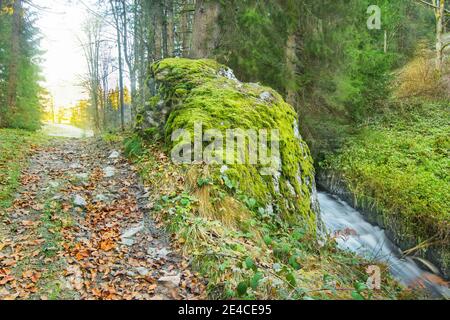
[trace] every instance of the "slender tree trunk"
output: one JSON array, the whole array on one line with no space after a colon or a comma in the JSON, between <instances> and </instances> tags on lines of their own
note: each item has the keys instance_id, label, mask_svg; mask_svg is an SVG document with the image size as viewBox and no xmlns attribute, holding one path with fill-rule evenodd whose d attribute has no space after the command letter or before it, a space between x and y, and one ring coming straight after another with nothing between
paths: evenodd
<instances>
[{"instance_id":1,"label":"slender tree trunk","mask_svg":"<svg viewBox=\"0 0 450 320\"><path fill-rule=\"evenodd\" d=\"M167 52L169 57L173 57L174 56L175 48L174 27L174 10L173 6L174 6L173 0L166 0L166 8L167 30Z\"/></svg>"},{"instance_id":2,"label":"slender tree trunk","mask_svg":"<svg viewBox=\"0 0 450 320\"><path fill-rule=\"evenodd\" d=\"M123 71L122 50L121 39L119 30L117 30L118 57L119 61L118 60L119 66L119 85L120 105L121 124L121 128L123 132L125 130L124 107L124 90Z\"/></svg>"},{"instance_id":3,"label":"slender tree trunk","mask_svg":"<svg viewBox=\"0 0 450 320\"><path fill-rule=\"evenodd\" d=\"M7 103L6 108L10 109L5 111L15 112L17 105L17 91L19 66L20 52L20 37L22 25L22 17L23 13L22 6L22 0L15 0L13 8L13 17L11 37L11 47L10 62L8 71L9 75L8 80ZM4 111L3 116L6 113ZM4 118L2 122L5 122Z\"/></svg>"},{"instance_id":4,"label":"slender tree trunk","mask_svg":"<svg viewBox=\"0 0 450 320\"><path fill-rule=\"evenodd\" d=\"M53 125L54 124L56 123L55 112L54 98L53 97L49 98L51 99L50 103L51 103L52 121Z\"/></svg>"},{"instance_id":5,"label":"slender tree trunk","mask_svg":"<svg viewBox=\"0 0 450 320\"><path fill-rule=\"evenodd\" d=\"M99 73L100 51L100 41L97 37L96 40L95 51L94 70L95 70L94 74L95 78L94 77L95 84L94 88L95 104L95 112L96 124L96 128L98 132L101 132L100 116L99 112L100 102L100 82L99 78L100 72Z\"/></svg>"},{"instance_id":6,"label":"slender tree trunk","mask_svg":"<svg viewBox=\"0 0 450 320\"><path fill-rule=\"evenodd\" d=\"M146 97L145 93L146 91L146 87L145 80L147 72L146 67L146 62L147 60L145 48L146 45L145 41L150 39L145 39L146 34L146 30L144 26L146 24L146 20L147 16L143 4L138 0L139 6L139 10L136 11L140 13L136 18L136 33L137 38L136 42L137 46L136 51L137 75L139 86L139 91L140 105L143 106L145 105ZM150 55L148 58L152 57Z\"/></svg>"},{"instance_id":7,"label":"slender tree trunk","mask_svg":"<svg viewBox=\"0 0 450 320\"><path fill-rule=\"evenodd\" d=\"M295 106L297 101L296 79L297 69L297 36L296 32L292 32L288 37L286 44L285 54L286 58L287 78L288 78L286 90L286 101L291 105Z\"/></svg>"},{"instance_id":8,"label":"slender tree trunk","mask_svg":"<svg viewBox=\"0 0 450 320\"><path fill-rule=\"evenodd\" d=\"M169 57L168 44L168 23L167 4L167 0L163 0L162 3L161 9L162 23L162 40L163 58L165 58Z\"/></svg>"},{"instance_id":9,"label":"slender tree trunk","mask_svg":"<svg viewBox=\"0 0 450 320\"><path fill-rule=\"evenodd\" d=\"M388 33L386 29L384 32L384 53L387 53L388 51Z\"/></svg>"},{"instance_id":10,"label":"slender tree trunk","mask_svg":"<svg viewBox=\"0 0 450 320\"><path fill-rule=\"evenodd\" d=\"M121 130L124 131L125 129L125 121L124 116L125 118L124 105L124 90L123 69L122 46L121 40L121 36L119 18L119 13L114 3L114 0L110 0L110 2L114 17L117 36L118 57L119 73L119 96L120 110L121 126Z\"/></svg>"},{"instance_id":11,"label":"slender tree trunk","mask_svg":"<svg viewBox=\"0 0 450 320\"><path fill-rule=\"evenodd\" d=\"M181 54L184 58L189 56L189 21L188 4L189 4L187 0L183 1L181 19L180 23L181 41Z\"/></svg>"},{"instance_id":12,"label":"slender tree trunk","mask_svg":"<svg viewBox=\"0 0 450 320\"><path fill-rule=\"evenodd\" d=\"M136 69L135 65L136 61L132 58L134 54L129 52L129 47L128 42L129 38L128 31L128 26L129 20L127 16L126 5L125 0L122 0L123 27L123 45L124 51L125 61L127 65L130 76L131 102L131 109L132 119L136 114Z\"/></svg>"},{"instance_id":13,"label":"slender tree trunk","mask_svg":"<svg viewBox=\"0 0 450 320\"><path fill-rule=\"evenodd\" d=\"M436 22L436 70L440 73L442 73L443 67L443 40L444 28L445 6L445 0L435 0L436 10L435 8Z\"/></svg>"},{"instance_id":14,"label":"slender tree trunk","mask_svg":"<svg viewBox=\"0 0 450 320\"><path fill-rule=\"evenodd\" d=\"M106 77L104 76L103 75L102 82L102 101L103 99L102 108L102 113L103 127L104 131L107 127L107 119L106 114L107 116L108 100L108 93L107 95L108 89L108 82Z\"/></svg>"},{"instance_id":15,"label":"slender tree trunk","mask_svg":"<svg viewBox=\"0 0 450 320\"><path fill-rule=\"evenodd\" d=\"M217 46L220 30L218 23L218 19L220 14L220 2L216 0L197 0L196 4L193 28L192 46L190 56L193 58L206 58L212 56L214 50Z\"/></svg>"},{"instance_id":16,"label":"slender tree trunk","mask_svg":"<svg viewBox=\"0 0 450 320\"><path fill-rule=\"evenodd\" d=\"M154 20L154 59L156 60L160 60L163 56L163 45L162 41L163 25L163 8L161 2L161 0L157 0L156 3L153 14Z\"/></svg>"}]
</instances>

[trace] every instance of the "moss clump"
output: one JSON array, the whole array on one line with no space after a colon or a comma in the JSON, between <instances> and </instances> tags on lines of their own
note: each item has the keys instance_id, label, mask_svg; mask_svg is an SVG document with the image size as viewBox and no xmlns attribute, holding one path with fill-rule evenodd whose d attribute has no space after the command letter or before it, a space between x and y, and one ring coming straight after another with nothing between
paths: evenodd
<instances>
[{"instance_id":1,"label":"moss clump","mask_svg":"<svg viewBox=\"0 0 450 320\"><path fill-rule=\"evenodd\" d=\"M245 152L245 164L227 164L226 171L219 172L223 162L210 167L210 178L222 185L226 192L243 194L256 200L257 204L267 210L279 213L287 221L295 223L301 221L315 231L316 222L314 188L314 169L310 151L298 132L297 115L293 108L273 89L255 84L238 82L230 69L211 60L167 59L152 65L152 71L157 84L160 98L158 103L154 98L148 108L141 113L139 127L141 133L148 132L149 127L158 126L168 148L172 149L180 140L172 141L172 134L179 129L184 129L193 137L195 123L202 123L203 134L212 128L224 136L224 145L215 150L216 155L221 154L225 160L230 153L226 148L226 132L230 129L255 130L266 130L270 133L274 128L279 131L279 144L281 165L277 165L272 175L262 175L265 165L261 163L249 164L250 152ZM247 147L252 144L248 136L243 134ZM267 146L269 153L273 151L269 142ZM237 157L238 150L231 151Z\"/></svg>"}]
</instances>

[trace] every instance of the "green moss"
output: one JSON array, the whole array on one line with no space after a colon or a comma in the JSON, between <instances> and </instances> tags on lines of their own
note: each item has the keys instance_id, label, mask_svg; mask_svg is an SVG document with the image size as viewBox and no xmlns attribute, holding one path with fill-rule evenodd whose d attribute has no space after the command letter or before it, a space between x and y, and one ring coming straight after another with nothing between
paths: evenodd
<instances>
[{"instance_id":1,"label":"green moss","mask_svg":"<svg viewBox=\"0 0 450 320\"><path fill-rule=\"evenodd\" d=\"M161 155L161 146L153 141L147 141L145 147L147 151L143 156L133 159L145 185L152 190L152 201L154 205L151 212L157 221L161 221L180 246L181 252L191 263L191 270L198 272L208 280L207 291L208 299L257 299L262 300L285 299L352 299L351 290L335 290L335 288L353 288L356 284L367 282L365 266L370 263L350 253L340 251L333 240L319 247L313 236L309 234L303 224L294 226L287 223L279 216L261 209L253 199L241 194L235 194L251 211L238 227L225 224L219 217L206 217L201 214L201 198L191 194L184 165L175 165ZM380 266L384 275L382 289L374 291L368 290L360 294L369 299L379 299L418 298L415 294L403 296L405 292L390 276L386 266ZM203 188L216 187L211 180L196 180ZM239 174L239 168L232 168L228 173L230 177Z\"/></svg>"},{"instance_id":2,"label":"green moss","mask_svg":"<svg viewBox=\"0 0 450 320\"><path fill-rule=\"evenodd\" d=\"M43 142L44 138L40 134L22 130L4 129L0 129L0 209L9 207L11 204L13 194L19 185L19 182L21 170L27 163L27 154L29 151L32 144L36 144Z\"/></svg>"},{"instance_id":3,"label":"green moss","mask_svg":"<svg viewBox=\"0 0 450 320\"><path fill-rule=\"evenodd\" d=\"M386 226L395 226L397 235L401 242L415 239L418 243L431 239L442 252L448 252L450 245L448 236L450 232L450 200L449 157L450 131L448 102L441 104L426 103L407 110L392 112L368 126L363 127L355 137L350 140L340 153L327 159L320 165L323 169L341 173L345 178L348 185L358 200L375 206L383 215L383 221ZM447 257L443 264L449 266L450 262Z\"/></svg>"},{"instance_id":4,"label":"green moss","mask_svg":"<svg viewBox=\"0 0 450 320\"><path fill-rule=\"evenodd\" d=\"M308 225L311 230L315 230L315 213L311 202L314 183L314 168L308 147L297 132L297 115L293 108L273 89L255 84L242 83L230 76L224 76L231 73L228 68L211 60L167 59L152 66L152 71L159 87L160 99L164 101L164 107L154 109L152 121L162 119L161 128L168 149L174 147L178 141L171 141L172 134L179 129L185 129L193 136L195 123L202 123L203 132L210 129L220 130L225 138L227 129L259 130L264 129L269 130L278 129L280 137L281 168L278 173L279 177L260 175L263 165L228 165L227 177L234 181L241 192L255 199L265 206L273 205L274 209L289 221L296 222L300 220ZM211 175L218 177L219 164ZM215 150L222 153L226 158L226 150ZM248 152L245 157L249 157Z\"/></svg>"}]
</instances>

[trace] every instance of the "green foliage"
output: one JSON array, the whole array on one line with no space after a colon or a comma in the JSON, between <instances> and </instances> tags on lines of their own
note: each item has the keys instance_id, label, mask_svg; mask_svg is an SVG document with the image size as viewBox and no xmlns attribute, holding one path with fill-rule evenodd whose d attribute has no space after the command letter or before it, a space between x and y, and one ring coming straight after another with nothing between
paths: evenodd
<instances>
[{"instance_id":1,"label":"green foliage","mask_svg":"<svg viewBox=\"0 0 450 320\"><path fill-rule=\"evenodd\" d=\"M330 156L320 165L323 169L341 173L359 201L368 202L383 212L384 222L388 225L396 225L399 239L413 238L422 241L438 237L441 248L449 248L448 235L450 231L450 193L449 164L450 134L448 102L440 103L421 103L407 107L397 106L398 110L392 110L369 125L362 127L358 135L350 139L341 152L334 156Z\"/></svg>"},{"instance_id":2,"label":"green foliage","mask_svg":"<svg viewBox=\"0 0 450 320\"><path fill-rule=\"evenodd\" d=\"M141 137L137 135L132 135L132 136L125 139L124 142L124 148L125 154L131 158L135 158L141 156L144 152L143 145L143 141Z\"/></svg>"},{"instance_id":3,"label":"green foliage","mask_svg":"<svg viewBox=\"0 0 450 320\"><path fill-rule=\"evenodd\" d=\"M43 138L39 135L20 130L0 129L0 209L10 207L13 195L20 183L20 178L21 170L26 164L26 156L28 153L32 144L41 142Z\"/></svg>"},{"instance_id":4,"label":"green foliage","mask_svg":"<svg viewBox=\"0 0 450 320\"><path fill-rule=\"evenodd\" d=\"M413 53L419 40L425 39L432 43L434 24L432 12L412 1L367 0L283 1L231 0L222 9L221 23L223 30L221 44L215 53L217 60L231 66L240 79L270 85L286 96L289 92L302 121L301 130L312 150L314 156L320 159L328 152L335 151L352 132L351 127L385 108L389 94L389 84L391 71L406 62ZM377 5L381 8L382 30L367 30L367 8L371 5ZM287 58L288 37L295 37L294 57ZM388 38L388 53L384 54L384 38L385 30Z\"/></svg>"},{"instance_id":5,"label":"green foliage","mask_svg":"<svg viewBox=\"0 0 450 320\"><path fill-rule=\"evenodd\" d=\"M4 127L17 128L31 130L36 130L40 128L41 106L41 95L43 90L39 83L42 79L39 64L39 57L41 53L38 48L39 38L38 31L34 26L36 18L34 14L25 9L25 13L21 19L20 39L18 44L20 52L19 56L14 57L17 61L18 70L17 73L17 85L16 92L17 104L14 109L9 106L7 96L10 67L12 56L11 49L12 15L4 14L0 15L0 103L1 121L0 126Z\"/></svg>"}]
</instances>

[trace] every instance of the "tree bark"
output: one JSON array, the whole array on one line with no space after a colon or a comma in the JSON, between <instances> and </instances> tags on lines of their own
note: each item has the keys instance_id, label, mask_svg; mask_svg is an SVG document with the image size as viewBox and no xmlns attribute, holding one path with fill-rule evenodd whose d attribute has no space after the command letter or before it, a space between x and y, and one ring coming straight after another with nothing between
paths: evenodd
<instances>
[{"instance_id":1,"label":"tree bark","mask_svg":"<svg viewBox=\"0 0 450 320\"><path fill-rule=\"evenodd\" d=\"M163 9L161 4L161 0L157 0L157 2L155 6L153 14L154 20L154 60L160 60L163 56L163 46L162 42L163 24Z\"/></svg>"},{"instance_id":2,"label":"tree bark","mask_svg":"<svg viewBox=\"0 0 450 320\"><path fill-rule=\"evenodd\" d=\"M286 91L287 96L286 99L287 102L295 107L296 101L296 92L295 88L296 76L296 67L297 57L296 53L297 37L294 31L289 35L287 40L285 53L286 57L286 66L288 74L287 76L288 80Z\"/></svg>"},{"instance_id":3,"label":"tree bark","mask_svg":"<svg viewBox=\"0 0 450 320\"><path fill-rule=\"evenodd\" d=\"M174 50L175 45L174 30L174 12L173 7L174 5L173 0L166 0L166 8L167 30L167 52L169 57L173 57L175 49Z\"/></svg>"},{"instance_id":4,"label":"tree bark","mask_svg":"<svg viewBox=\"0 0 450 320\"><path fill-rule=\"evenodd\" d=\"M122 0L122 10L123 20L122 18L123 24L123 44L125 61L127 65L130 76L131 96L131 108L132 118L136 113L136 98L135 100L136 92L136 69L135 65L136 61L133 60L134 53L129 51L129 47L128 43L129 39L128 30L128 26L129 20L127 15L127 11L126 4L125 0ZM135 51L135 48L131 49Z\"/></svg>"},{"instance_id":5,"label":"tree bark","mask_svg":"<svg viewBox=\"0 0 450 320\"><path fill-rule=\"evenodd\" d=\"M17 93L19 65L20 51L20 37L22 26L22 17L23 13L22 6L22 0L15 0L13 7L13 17L11 37L11 47L10 60L8 72L9 73L8 82L7 100L7 104L6 108L10 109L3 111L15 112L17 105Z\"/></svg>"},{"instance_id":6,"label":"tree bark","mask_svg":"<svg viewBox=\"0 0 450 320\"><path fill-rule=\"evenodd\" d=\"M182 6L182 11L180 21L181 44L181 56L184 57L188 57L189 55L189 24L188 1L184 0Z\"/></svg>"},{"instance_id":7,"label":"tree bark","mask_svg":"<svg viewBox=\"0 0 450 320\"><path fill-rule=\"evenodd\" d=\"M436 25L436 70L440 73L442 73L443 67L443 41L444 27L445 5L445 0L435 0L435 4L436 8L435 7Z\"/></svg>"},{"instance_id":8,"label":"tree bark","mask_svg":"<svg viewBox=\"0 0 450 320\"><path fill-rule=\"evenodd\" d=\"M162 6L161 7L162 27L162 42L163 58L165 58L169 57L168 44L168 19L167 4L167 0L163 0Z\"/></svg>"},{"instance_id":9,"label":"tree bark","mask_svg":"<svg viewBox=\"0 0 450 320\"><path fill-rule=\"evenodd\" d=\"M218 24L218 20L220 13L220 2L213 0L197 0L196 5L194 18L192 42L191 52L190 54L191 58L205 58L213 56L214 51L218 44L218 40L220 32L220 28Z\"/></svg>"}]
</instances>

